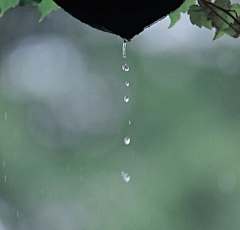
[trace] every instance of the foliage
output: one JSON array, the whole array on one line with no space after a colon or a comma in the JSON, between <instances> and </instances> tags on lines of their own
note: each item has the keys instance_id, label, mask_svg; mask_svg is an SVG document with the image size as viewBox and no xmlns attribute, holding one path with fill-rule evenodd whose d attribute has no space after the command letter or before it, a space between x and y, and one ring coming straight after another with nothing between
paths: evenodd
<instances>
[{"instance_id":1,"label":"foliage","mask_svg":"<svg viewBox=\"0 0 240 230\"><path fill-rule=\"evenodd\" d=\"M180 18L181 13L186 13L188 10L190 6L195 4L196 0L186 0L181 6L181 7L176 10L169 15L171 20L171 23L169 27L170 28L176 24L176 23Z\"/></svg>"},{"instance_id":2,"label":"foliage","mask_svg":"<svg viewBox=\"0 0 240 230\"><path fill-rule=\"evenodd\" d=\"M22 6L29 5L37 5L39 10L41 14L41 17L39 21L42 21L47 14L54 10L58 10L60 7L52 0L1 0L0 3L0 18L5 12L5 11L18 5Z\"/></svg>"},{"instance_id":3,"label":"foliage","mask_svg":"<svg viewBox=\"0 0 240 230\"><path fill-rule=\"evenodd\" d=\"M180 19L181 13L188 13L192 24L197 26L200 28L204 27L211 30L214 28L216 30L214 40L226 34L234 38L238 38L240 35L240 4L232 4L230 0L213 0L215 1L207 0L185 0L181 7L176 10L169 15L171 20L170 28L175 25L178 20ZM58 10L60 7L52 0L0 0L0 17L3 16L5 11L18 5L22 6L29 5L37 5L41 15L39 22L43 20L45 16L53 10Z\"/></svg>"},{"instance_id":4,"label":"foliage","mask_svg":"<svg viewBox=\"0 0 240 230\"><path fill-rule=\"evenodd\" d=\"M171 14L170 13L171 23L170 27L176 23L180 18L180 13L183 12L183 13L188 12L192 24L197 26L200 28L204 27L211 30L214 27L216 31L215 33L214 40L224 35L225 34L229 35L234 38L238 38L240 35L240 4L231 4L231 0L215 0L214 2L207 0L198 0L198 4L191 4L197 1L186 0L182 6Z\"/></svg>"}]
</instances>

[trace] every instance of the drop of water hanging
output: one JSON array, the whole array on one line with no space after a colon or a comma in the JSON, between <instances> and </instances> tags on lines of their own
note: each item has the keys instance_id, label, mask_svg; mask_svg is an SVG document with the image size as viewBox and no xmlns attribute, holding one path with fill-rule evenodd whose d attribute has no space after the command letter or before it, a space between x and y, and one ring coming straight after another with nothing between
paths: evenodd
<instances>
[{"instance_id":1,"label":"drop of water hanging","mask_svg":"<svg viewBox=\"0 0 240 230\"><path fill-rule=\"evenodd\" d=\"M129 102L130 98L128 96L124 96L124 102L127 103Z\"/></svg>"},{"instance_id":2,"label":"drop of water hanging","mask_svg":"<svg viewBox=\"0 0 240 230\"><path fill-rule=\"evenodd\" d=\"M126 88L127 87L131 86L130 85L130 84L127 80L125 83Z\"/></svg>"},{"instance_id":3,"label":"drop of water hanging","mask_svg":"<svg viewBox=\"0 0 240 230\"><path fill-rule=\"evenodd\" d=\"M122 171L121 174L123 178L123 179L125 182L129 182L130 180L130 175L129 174Z\"/></svg>"},{"instance_id":4,"label":"drop of water hanging","mask_svg":"<svg viewBox=\"0 0 240 230\"><path fill-rule=\"evenodd\" d=\"M128 64L126 64L122 65L122 67L123 71L127 72L131 69L130 68Z\"/></svg>"},{"instance_id":5,"label":"drop of water hanging","mask_svg":"<svg viewBox=\"0 0 240 230\"><path fill-rule=\"evenodd\" d=\"M129 145L131 141L131 138L128 136L127 135L124 139L124 143L125 145Z\"/></svg>"},{"instance_id":6,"label":"drop of water hanging","mask_svg":"<svg viewBox=\"0 0 240 230\"><path fill-rule=\"evenodd\" d=\"M123 42L122 53L122 57L124 58L128 57L126 55L127 41L125 39Z\"/></svg>"},{"instance_id":7,"label":"drop of water hanging","mask_svg":"<svg viewBox=\"0 0 240 230\"><path fill-rule=\"evenodd\" d=\"M130 121L129 119L128 124L131 125L131 120Z\"/></svg>"}]
</instances>

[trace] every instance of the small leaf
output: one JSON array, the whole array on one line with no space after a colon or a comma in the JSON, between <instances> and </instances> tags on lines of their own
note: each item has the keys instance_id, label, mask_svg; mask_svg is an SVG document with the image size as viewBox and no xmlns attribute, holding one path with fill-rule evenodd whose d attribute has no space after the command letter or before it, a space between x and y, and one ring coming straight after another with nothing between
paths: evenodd
<instances>
[{"instance_id":1,"label":"small leaf","mask_svg":"<svg viewBox=\"0 0 240 230\"><path fill-rule=\"evenodd\" d=\"M5 12L6 11L10 8L12 8L18 5L19 4L19 0L0 0L0 17L3 16L3 15Z\"/></svg>"},{"instance_id":2,"label":"small leaf","mask_svg":"<svg viewBox=\"0 0 240 230\"><path fill-rule=\"evenodd\" d=\"M238 3L234 4L231 6L229 13L230 12L234 17L238 18L240 15L240 4L236 4Z\"/></svg>"},{"instance_id":3,"label":"small leaf","mask_svg":"<svg viewBox=\"0 0 240 230\"><path fill-rule=\"evenodd\" d=\"M216 31L215 35L213 39L214 40L215 40L221 37L225 34L225 32L217 30Z\"/></svg>"},{"instance_id":4,"label":"small leaf","mask_svg":"<svg viewBox=\"0 0 240 230\"><path fill-rule=\"evenodd\" d=\"M171 20L171 23L168 28L169 28L173 27L180 18L181 17L181 13L186 13L188 10L190 6L195 4L196 0L186 0L178 9L171 13L170 14L169 16Z\"/></svg>"},{"instance_id":5,"label":"small leaf","mask_svg":"<svg viewBox=\"0 0 240 230\"><path fill-rule=\"evenodd\" d=\"M189 8L188 13L190 16L190 21L191 21L193 25L197 25L200 29L203 26L211 30L212 28L212 23L210 19L209 21L208 15L209 11L207 7L203 6L193 5Z\"/></svg>"},{"instance_id":6,"label":"small leaf","mask_svg":"<svg viewBox=\"0 0 240 230\"><path fill-rule=\"evenodd\" d=\"M231 17L225 12L221 10L211 6L212 10L213 9L211 13L210 12L209 17L211 17L212 21L212 25L218 30L223 30L228 28L230 24L234 22L234 19ZM230 0L217 0L213 3L220 7L226 10L229 10L231 6L231 4Z\"/></svg>"},{"instance_id":7,"label":"small leaf","mask_svg":"<svg viewBox=\"0 0 240 230\"><path fill-rule=\"evenodd\" d=\"M57 10L61 8L56 4L56 3L51 0L42 0L41 3L38 4L38 8L41 14L41 18L40 18L39 22L41 22L47 14L54 10Z\"/></svg>"},{"instance_id":8,"label":"small leaf","mask_svg":"<svg viewBox=\"0 0 240 230\"><path fill-rule=\"evenodd\" d=\"M214 4L220 7L225 9L229 9L231 5L231 1L229 0L215 0Z\"/></svg>"},{"instance_id":9,"label":"small leaf","mask_svg":"<svg viewBox=\"0 0 240 230\"><path fill-rule=\"evenodd\" d=\"M238 30L240 28L235 27L237 26L231 25L233 26L223 30L223 32L224 32L228 35L235 38L238 38L240 34L237 32L235 32L237 31L232 28L234 28Z\"/></svg>"}]
</instances>

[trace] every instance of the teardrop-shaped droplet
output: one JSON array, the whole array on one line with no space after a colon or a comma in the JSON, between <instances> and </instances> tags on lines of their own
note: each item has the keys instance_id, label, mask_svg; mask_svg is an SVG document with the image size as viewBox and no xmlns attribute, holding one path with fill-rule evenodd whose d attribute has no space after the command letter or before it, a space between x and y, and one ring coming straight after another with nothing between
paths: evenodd
<instances>
[{"instance_id":1,"label":"teardrop-shaped droplet","mask_svg":"<svg viewBox=\"0 0 240 230\"><path fill-rule=\"evenodd\" d=\"M130 98L128 96L124 96L124 102L127 103L129 102Z\"/></svg>"},{"instance_id":2,"label":"teardrop-shaped droplet","mask_svg":"<svg viewBox=\"0 0 240 230\"><path fill-rule=\"evenodd\" d=\"M130 85L130 84L127 80L125 83L126 88L127 87L131 86Z\"/></svg>"},{"instance_id":3,"label":"teardrop-shaped droplet","mask_svg":"<svg viewBox=\"0 0 240 230\"><path fill-rule=\"evenodd\" d=\"M127 135L124 139L124 143L125 145L129 145L131 141L130 137L128 136Z\"/></svg>"},{"instance_id":4,"label":"teardrop-shaped droplet","mask_svg":"<svg viewBox=\"0 0 240 230\"><path fill-rule=\"evenodd\" d=\"M127 42L125 39L123 42L122 53L122 57L125 58L126 58L126 54Z\"/></svg>"},{"instance_id":5,"label":"teardrop-shaped droplet","mask_svg":"<svg viewBox=\"0 0 240 230\"><path fill-rule=\"evenodd\" d=\"M131 120L130 121L129 119L128 124L131 125Z\"/></svg>"},{"instance_id":6,"label":"teardrop-shaped droplet","mask_svg":"<svg viewBox=\"0 0 240 230\"><path fill-rule=\"evenodd\" d=\"M131 69L130 68L128 64L126 64L122 65L122 67L123 71L127 72Z\"/></svg>"},{"instance_id":7,"label":"teardrop-shaped droplet","mask_svg":"<svg viewBox=\"0 0 240 230\"><path fill-rule=\"evenodd\" d=\"M125 182L129 182L130 180L131 179L129 174L124 172L121 172L123 179Z\"/></svg>"}]
</instances>

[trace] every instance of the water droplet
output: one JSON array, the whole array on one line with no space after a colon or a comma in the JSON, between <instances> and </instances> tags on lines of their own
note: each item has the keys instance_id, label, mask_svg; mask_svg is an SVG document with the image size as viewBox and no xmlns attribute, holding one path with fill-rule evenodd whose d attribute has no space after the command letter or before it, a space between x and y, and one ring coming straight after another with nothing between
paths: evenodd
<instances>
[{"instance_id":1,"label":"water droplet","mask_svg":"<svg viewBox=\"0 0 240 230\"><path fill-rule=\"evenodd\" d=\"M127 80L125 83L126 88L127 87L131 86L130 85L130 84Z\"/></svg>"},{"instance_id":2,"label":"water droplet","mask_svg":"<svg viewBox=\"0 0 240 230\"><path fill-rule=\"evenodd\" d=\"M5 160L4 162L3 160L3 168L5 168L6 164Z\"/></svg>"},{"instance_id":3,"label":"water droplet","mask_svg":"<svg viewBox=\"0 0 240 230\"><path fill-rule=\"evenodd\" d=\"M7 180L7 175L5 175L4 177L4 181L6 184Z\"/></svg>"},{"instance_id":4,"label":"water droplet","mask_svg":"<svg viewBox=\"0 0 240 230\"><path fill-rule=\"evenodd\" d=\"M129 102L130 98L128 96L124 96L124 102L127 103Z\"/></svg>"},{"instance_id":5,"label":"water droplet","mask_svg":"<svg viewBox=\"0 0 240 230\"><path fill-rule=\"evenodd\" d=\"M122 171L121 174L123 178L123 179L125 182L129 182L130 180L130 175L129 174Z\"/></svg>"},{"instance_id":6,"label":"water droplet","mask_svg":"<svg viewBox=\"0 0 240 230\"><path fill-rule=\"evenodd\" d=\"M128 64L126 64L122 65L122 67L123 71L127 72L131 69L130 68Z\"/></svg>"},{"instance_id":7,"label":"water droplet","mask_svg":"<svg viewBox=\"0 0 240 230\"><path fill-rule=\"evenodd\" d=\"M7 120L7 112L5 112L4 117L5 120Z\"/></svg>"},{"instance_id":8,"label":"water droplet","mask_svg":"<svg viewBox=\"0 0 240 230\"><path fill-rule=\"evenodd\" d=\"M131 125L131 120L130 121L129 119L128 124Z\"/></svg>"},{"instance_id":9,"label":"water droplet","mask_svg":"<svg viewBox=\"0 0 240 230\"><path fill-rule=\"evenodd\" d=\"M127 135L124 139L124 143L125 145L129 145L131 141L131 138L128 136Z\"/></svg>"},{"instance_id":10,"label":"water droplet","mask_svg":"<svg viewBox=\"0 0 240 230\"><path fill-rule=\"evenodd\" d=\"M117 133L119 134L120 132L118 129Z\"/></svg>"},{"instance_id":11,"label":"water droplet","mask_svg":"<svg viewBox=\"0 0 240 230\"><path fill-rule=\"evenodd\" d=\"M127 42L125 39L123 42L122 53L122 57L125 58L126 58L126 54Z\"/></svg>"},{"instance_id":12,"label":"water droplet","mask_svg":"<svg viewBox=\"0 0 240 230\"><path fill-rule=\"evenodd\" d=\"M43 193L43 189L40 190L41 196Z\"/></svg>"},{"instance_id":13,"label":"water droplet","mask_svg":"<svg viewBox=\"0 0 240 230\"><path fill-rule=\"evenodd\" d=\"M19 210L17 210L17 218L19 218Z\"/></svg>"}]
</instances>

